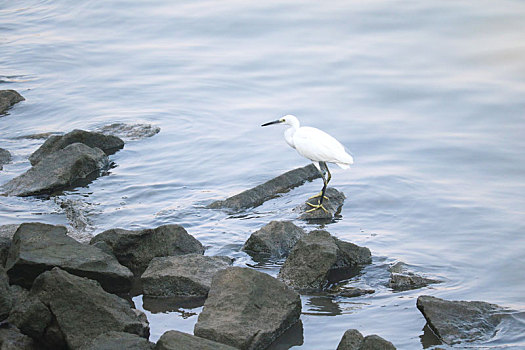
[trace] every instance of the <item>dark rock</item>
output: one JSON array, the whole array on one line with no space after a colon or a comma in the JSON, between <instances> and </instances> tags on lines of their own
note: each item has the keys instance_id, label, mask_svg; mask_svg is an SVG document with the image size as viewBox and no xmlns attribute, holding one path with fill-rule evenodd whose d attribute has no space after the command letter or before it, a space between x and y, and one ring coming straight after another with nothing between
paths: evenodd
<instances>
[{"instance_id":1,"label":"dark rock","mask_svg":"<svg viewBox=\"0 0 525 350\"><path fill-rule=\"evenodd\" d=\"M9 163L11 160L11 156L10 152L2 148L0 148L0 170L4 169L3 168L3 165Z\"/></svg>"},{"instance_id":2,"label":"dark rock","mask_svg":"<svg viewBox=\"0 0 525 350\"><path fill-rule=\"evenodd\" d=\"M92 148L97 148L103 151L107 155L111 155L124 147L124 141L115 136L107 135L76 129L64 135L51 135L29 158L32 165L36 165L38 163L44 158L72 144L79 143L83 144Z\"/></svg>"},{"instance_id":3,"label":"dark rock","mask_svg":"<svg viewBox=\"0 0 525 350\"><path fill-rule=\"evenodd\" d=\"M344 297L348 298L355 297L359 297L364 295L371 294L375 293L375 290L371 289L365 289L353 287L339 287L341 288L327 290L329 293L337 297Z\"/></svg>"},{"instance_id":4,"label":"dark rock","mask_svg":"<svg viewBox=\"0 0 525 350\"><path fill-rule=\"evenodd\" d=\"M50 271L44 272L35 280L30 295L35 295L49 308L56 319L58 325L65 338L68 348L74 350L88 345L98 336L111 331L133 333L145 338L149 337L149 327L139 315L124 299L104 291L98 282L89 279L76 276L58 268L54 268Z\"/></svg>"},{"instance_id":5,"label":"dark rock","mask_svg":"<svg viewBox=\"0 0 525 350\"><path fill-rule=\"evenodd\" d=\"M57 191L83 184L99 175L101 170L109 166L109 162L107 156L99 149L90 147L80 143L74 143L46 157L41 161L23 174L11 180L2 186L7 195L26 196L44 194L50 194Z\"/></svg>"},{"instance_id":6,"label":"dark rock","mask_svg":"<svg viewBox=\"0 0 525 350\"><path fill-rule=\"evenodd\" d=\"M450 301L430 296L418 296L417 303L417 308L421 311L430 327L439 338L444 342L450 345L465 341L469 342L488 339L493 335L502 319L505 310L497 305L479 301Z\"/></svg>"},{"instance_id":7,"label":"dark rock","mask_svg":"<svg viewBox=\"0 0 525 350\"><path fill-rule=\"evenodd\" d=\"M286 283L294 288L301 289L321 289L334 282L351 277L359 270L360 266L371 262L371 254L369 249L365 247L360 247L354 244L342 241L330 235L327 231L315 230L299 240L290 253L279 273L279 277Z\"/></svg>"},{"instance_id":8,"label":"dark rock","mask_svg":"<svg viewBox=\"0 0 525 350\"><path fill-rule=\"evenodd\" d=\"M15 326L7 324L0 327L0 350L42 350L42 348L36 344L34 340L27 336L21 333Z\"/></svg>"},{"instance_id":9,"label":"dark rock","mask_svg":"<svg viewBox=\"0 0 525 350\"><path fill-rule=\"evenodd\" d=\"M152 350L155 345L142 337L137 335L125 332L118 332L112 331L98 336L89 345L82 347L82 350L148 350Z\"/></svg>"},{"instance_id":10,"label":"dark rock","mask_svg":"<svg viewBox=\"0 0 525 350\"><path fill-rule=\"evenodd\" d=\"M299 295L281 282L267 274L249 268L231 267L217 273L213 279L209 294L194 330L195 335L239 348L255 350L267 348L273 341L298 321L301 311L301 301Z\"/></svg>"},{"instance_id":11,"label":"dark rock","mask_svg":"<svg viewBox=\"0 0 525 350\"><path fill-rule=\"evenodd\" d=\"M165 225L152 229L148 229L133 231L121 229L111 229L103 232L94 237L90 243L94 244L102 241L112 248L114 254L122 265L126 266L139 276L144 272L153 257L182 255L191 253L204 254L204 249L201 243L187 232L181 225Z\"/></svg>"},{"instance_id":12,"label":"dark rock","mask_svg":"<svg viewBox=\"0 0 525 350\"><path fill-rule=\"evenodd\" d=\"M310 211L313 207L305 203L310 203L314 205L317 205L319 201L319 198L313 198L309 199L303 204L295 209L302 213L299 217L300 220L303 220L315 222L325 222L333 220L340 212L345 199L345 195L341 192L331 187L327 187L325 195L328 199L324 198L322 205L327 211L320 208L312 211Z\"/></svg>"},{"instance_id":13,"label":"dark rock","mask_svg":"<svg viewBox=\"0 0 525 350\"><path fill-rule=\"evenodd\" d=\"M160 127L154 126L150 124L133 124L116 123L107 125L97 129L98 132L108 135L112 135L131 140L137 140L153 136L160 132Z\"/></svg>"},{"instance_id":14,"label":"dark rock","mask_svg":"<svg viewBox=\"0 0 525 350\"><path fill-rule=\"evenodd\" d=\"M336 350L396 350L395 346L390 342L382 338L377 335L369 335L365 337L356 329L348 329L344 334Z\"/></svg>"},{"instance_id":15,"label":"dark rock","mask_svg":"<svg viewBox=\"0 0 525 350\"><path fill-rule=\"evenodd\" d=\"M205 256L198 254L187 254L185 255L153 258L145 272L142 274L141 279L144 295L149 296L158 296L162 297L171 296L200 296L205 297L210 289L212 278L217 272L226 268L232 264L232 260L225 256Z\"/></svg>"},{"instance_id":16,"label":"dark rock","mask_svg":"<svg viewBox=\"0 0 525 350\"><path fill-rule=\"evenodd\" d=\"M11 239L9 238L0 236L0 267L4 267L5 265L8 254L11 244Z\"/></svg>"},{"instance_id":17,"label":"dark rock","mask_svg":"<svg viewBox=\"0 0 525 350\"><path fill-rule=\"evenodd\" d=\"M192 350L196 349L201 350L233 350L238 349L233 347L213 341L174 330L172 330L164 333L157 342L154 350Z\"/></svg>"},{"instance_id":18,"label":"dark rock","mask_svg":"<svg viewBox=\"0 0 525 350\"><path fill-rule=\"evenodd\" d=\"M11 284L17 284L27 288L31 286L34 280L39 274L56 266L76 275L93 279L99 281L108 292L127 292L131 287L133 275L127 268L119 264L115 258L92 246L80 243L66 235L66 227L37 223L25 223L20 225L13 238L6 265Z\"/></svg>"},{"instance_id":19,"label":"dark rock","mask_svg":"<svg viewBox=\"0 0 525 350\"><path fill-rule=\"evenodd\" d=\"M313 164L289 171L275 178L253 188L228 198L224 200L216 201L207 206L208 208L217 209L227 208L236 211L253 207L257 207L266 201L275 197L279 194L288 191L293 188L301 185L305 182L321 177L320 174Z\"/></svg>"},{"instance_id":20,"label":"dark rock","mask_svg":"<svg viewBox=\"0 0 525 350\"><path fill-rule=\"evenodd\" d=\"M4 269L0 267L0 321L5 320L8 316L11 310L12 306L12 301L11 290L10 292L8 277Z\"/></svg>"},{"instance_id":21,"label":"dark rock","mask_svg":"<svg viewBox=\"0 0 525 350\"><path fill-rule=\"evenodd\" d=\"M405 290L421 288L426 286L430 284L441 283L441 281L427 278L411 273L391 273L390 277L389 286L391 288L398 291Z\"/></svg>"},{"instance_id":22,"label":"dark rock","mask_svg":"<svg viewBox=\"0 0 525 350\"><path fill-rule=\"evenodd\" d=\"M252 234L241 249L251 254L263 254L278 258L288 255L290 251L299 239L305 235L304 230L289 221L271 221L271 222Z\"/></svg>"},{"instance_id":23,"label":"dark rock","mask_svg":"<svg viewBox=\"0 0 525 350\"><path fill-rule=\"evenodd\" d=\"M19 297L9 316L8 321L13 324L23 333L35 339L42 340L46 331L47 327L51 324L53 317L48 308L36 297L28 293L27 295Z\"/></svg>"},{"instance_id":24,"label":"dark rock","mask_svg":"<svg viewBox=\"0 0 525 350\"><path fill-rule=\"evenodd\" d=\"M17 103L25 100L25 98L23 97L17 92L13 90L0 90L0 115L6 113L8 109L12 106Z\"/></svg>"}]
</instances>

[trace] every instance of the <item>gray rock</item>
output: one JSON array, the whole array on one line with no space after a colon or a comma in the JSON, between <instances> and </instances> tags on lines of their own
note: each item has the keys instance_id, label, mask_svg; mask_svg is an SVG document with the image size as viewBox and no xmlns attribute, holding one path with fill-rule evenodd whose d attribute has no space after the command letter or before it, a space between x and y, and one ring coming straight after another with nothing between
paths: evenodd
<instances>
[{"instance_id":1,"label":"gray rock","mask_svg":"<svg viewBox=\"0 0 525 350\"><path fill-rule=\"evenodd\" d=\"M137 335L125 332L118 332L113 331L97 336L89 345L82 347L82 350L152 350L156 344L151 343L146 339Z\"/></svg>"},{"instance_id":2,"label":"gray rock","mask_svg":"<svg viewBox=\"0 0 525 350\"><path fill-rule=\"evenodd\" d=\"M26 99L23 97L17 92L13 90L0 90L0 115L6 113L9 108L15 104L24 100Z\"/></svg>"},{"instance_id":3,"label":"gray rock","mask_svg":"<svg viewBox=\"0 0 525 350\"><path fill-rule=\"evenodd\" d=\"M35 280L30 294L39 298L50 310L56 319L58 325L65 338L68 348L74 350L88 345L98 336L111 331L133 333L145 338L149 337L149 327L124 299L104 291L98 282L89 279L76 276L58 268L43 273Z\"/></svg>"},{"instance_id":4,"label":"gray rock","mask_svg":"<svg viewBox=\"0 0 525 350\"><path fill-rule=\"evenodd\" d=\"M10 292L8 277L4 269L0 267L0 321L5 320L8 316L11 310L12 306L12 301L11 290Z\"/></svg>"},{"instance_id":5,"label":"gray rock","mask_svg":"<svg viewBox=\"0 0 525 350\"><path fill-rule=\"evenodd\" d=\"M15 326L7 324L0 327L0 350L42 350L42 348L36 344L34 340L27 336L21 333Z\"/></svg>"},{"instance_id":6,"label":"gray rock","mask_svg":"<svg viewBox=\"0 0 525 350\"><path fill-rule=\"evenodd\" d=\"M130 291L133 275L127 268L119 264L115 258L92 246L80 243L66 235L66 227L37 223L25 223L20 225L13 238L6 265L11 284L17 284L27 288L31 286L35 278L41 273L54 267L59 267L69 272L79 276L91 278L100 282L104 289L110 292L125 292Z\"/></svg>"},{"instance_id":7,"label":"gray rock","mask_svg":"<svg viewBox=\"0 0 525 350\"><path fill-rule=\"evenodd\" d=\"M318 209L311 211L310 210L314 208L307 204L308 203L315 205L317 205L319 201L319 198L313 198L309 199L303 204L295 209L302 213L299 217L300 220L304 220L314 222L329 222L335 218L340 212L345 199L345 194L331 187L327 187L325 195L328 199L324 198L322 205L327 211L322 210L324 209Z\"/></svg>"},{"instance_id":8,"label":"gray rock","mask_svg":"<svg viewBox=\"0 0 525 350\"><path fill-rule=\"evenodd\" d=\"M289 221L271 221L271 222L252 234L241 249L251 254L263 254L278 258L288 255L290 251L299 239L305 235L304 230Z\"/></svg>"},{"instance_id":9,"label":"gray rock","mask_svg":"<svg viewBox=\"0 0 525 350\"><path fill-rule=\"evenodd\" d=\"M3 237L11 239L14 235L20 224L8 224L6 225L0 225L0 237Z\"/></svg>"},{"instance_id":10,"label":"gray rock","mask_svg":"<svg viewBox=\"0 0 525 350\"><path fill-rule=\"evenodd\" d=\"M375 290L371 289L365 289L353 287L339 286L339 285L331 288L327 290L328 293L336 297L344 297L348 298L355 297L359 297L364 295L371 294L375 293Z\"/></svg>"},{"instance_id":11,"label":"gray rock","mask_svg":"<svg viewBox=\"0 0 525 350\"><path fill-rule=\"evenodd\" d=\"M299 295L281 282L267 274L249 268L231 267L217 273L213 279L210 291L194 329L194 335L242 349L258 350L267 348L273 341L298 321L301 311L301 301Z\"/></svg>"},{"instance_id":12,"label":"gray rock","mask_svg":"<svg viewBox=\"0 0 525 350\"><path fill-rule=\"evenodd\" d=\"M7 259L8 254L11 244L11 239L9 238L0 236L0 267L5 267L5 263Z\"/></svg>"},{"instance_id":13,"label":"gray rock","mask_svg":"<svg viewBox=\"0 0 525 350\"><path fill-rule=\"evenodd\" d=\"M4 169L3 168L3 165L9 163L11 160L11 156L10 152L2 148L0 148L0 170Z\"/></svg>"},{"instance_id":14,"label":"gray rock","mask_svg":"<svg viewBox=\"0 0 525 350\"><path fill-rule=\"evenodd\" d=\"M110 229L99 234L92 239L90 244L94 244L98 242L105 242L111 249L121 264L128 267L138 276L144 272L153 257L182 255L191 253L204 254L204 248L200 242L188 233L182 226L173 224L160 226L154 229L147 229L134 231L121 229Z\"/></svg>"},{"instance_id":15,"label":"gray rock","mask_svg":"<svg viewBox=\"0 0 525 350\"><path fill-rule=\"evenodd\" d=\"M141 279L143 290L145 296L169 297L176 296L191 296L204 297L208 294L211 284L212 278L217 272L230 266L232 262L230 258L225 256L205 256L198 254L187 254L187 255L164 257L159 257L152 259L146 271L142 274Z\"/></svg>"},{"instance_id":16,"label":"gray rock","mask_svg":"<svg viewBox=\"0 0 525 350\"><path fill-rule=\"evenodd\" d=\"M389 286L391 288L398 291L413 289L421 288L426 286L430 284L441 283L441 281L424 277L411 273L391 273L390 277Z\"/></svg>"},{"instance_id":17,"label":"gray rock","mask_svg":"<svg viewBox=\"0 0 525 350\"><path fill-rule=\"evenodd\" d=\"M417 303L417 308L421 311L430 327L437 336L444 342L450 345L462 342L469 342L488 339L493 335L502 319L505 310L497 305L479 301L450 301L430 296L418 296Z\"/></svg>"},{"instance_id":18,"label":"gray rock","mask_svg":"<svg viewBox=\"0 0 525 350\"><path fill-rule=\"evenodd\" d=\"M72 144L79 143L83 144L92 148L97 148L103 151L107 155L111 155L124 147L124 141L115 136L75 129L72 131L64 135L52 135L28 158L32 165L36 165L38 163L44 158Z\"/></svg>"},{"instance_id":19,"label":"gray rock","mask_svg":"<svg viewBox=\"0 0 525 350\"><path fill-rule=\"evenodd\" d=\"M227 208L236 211L253 207L257 207L266 201L275 197L279 194L288 191L293 188L301 185L305 182L321 177L317 169L311 163L310 165L292 170L253 188L240 193L224 200L216 201L207 206L208 208L217 209Z\"/></svg>"},{"instance_id":20,"label":"gray rock","mask_svg":"<svg viewBox=\"0 0 525 350\"><path fill-rule=\"evenodd\" d=\"M9 322L14 325L23 333L37 340L42 340L46 331L47 327L51 324L53 317L48 308L36 297L28 294L18 298L9 316L8 321Z\"/></svg>"},{"instance_id":21,"label":"gray rock","mask_svg":"<svg viewBox=\"0 0 525 350\"><path fill-rule=\"evenodd\" d=\"M360 247L354 244L342 241L330 235L327 231L315 230L299 240L290 253L287 259L281 268L279 276L285 283L297 289L322 289L330 283L336 282L342 279L348 278L356 273L360 266L371 262L371 254L369 249L365 247Z\"/></svg>"},{"instance_id":22,"label":"gray rock","mask_svg":"<svg viewBox=\"0 0 525 350\"><path fill-rule=\"evenodd\" d=\"M131 140L137 140L153 136L160 132L160 127L154 126L150 124L135 124L113 123L114 124L107 125L97 129L98 132L108 135L112 135Z\"/></svg>"},{"instance_id":23,"label":"gray rock","mask_svg":"<svg viewBox=\"0 0 525 350\"><path fill-rule=\"evenodd\" d=\"M382 338L377 335L369 335L365 337L356 329L348 329L344 334L336 350L396 350L395 346L390 342Z\"/></svg>"},{"instance_id":24,"label":"gray rock","mask_svg":"<svg viewBox=\"0 0 525 350\"><path fill-rule=\"evenodd\" d=\"M203 350L233 350L238 349L233 347L213 341L178 331L172 330L164 333L156 343L155 350L196 350L194 349Z\"/></svg>"},{"instance_id":25,"label":"gray rock","mask_svg":"<svg viewBox=\"0 0 525 350\"><path fill-rule=\"evenodd\" d=\"M80 143L74 143L44 158L37 164L21 175L11 180L2 186L7 195L26 196L44 194L50 194L54 192L68 188L72 188L84 183L98 176L101 170L109 166L109 162L107 156L99 149L90 147Z\"/></svg>"}]
</instances>

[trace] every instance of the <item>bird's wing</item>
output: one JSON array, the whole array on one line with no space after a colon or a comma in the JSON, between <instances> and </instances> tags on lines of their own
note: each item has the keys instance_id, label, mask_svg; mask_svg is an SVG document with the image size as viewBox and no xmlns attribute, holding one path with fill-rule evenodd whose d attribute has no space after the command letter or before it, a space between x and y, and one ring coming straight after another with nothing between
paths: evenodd
<instances>
[{"instance_id":1,"label":"bird's wing","mask_svg":"<svg viewBox=\"0 0 525 350\"><path fill-rule=\"evenodd\" d=\"M300 127L294 134L293 139L296 150L303 156L313 161L321 161L333 163L351 164L353 163L353 159L345 150L343 145L333 137L326 133L316 128L310 127Z\"/></svg>"}]
</instances>

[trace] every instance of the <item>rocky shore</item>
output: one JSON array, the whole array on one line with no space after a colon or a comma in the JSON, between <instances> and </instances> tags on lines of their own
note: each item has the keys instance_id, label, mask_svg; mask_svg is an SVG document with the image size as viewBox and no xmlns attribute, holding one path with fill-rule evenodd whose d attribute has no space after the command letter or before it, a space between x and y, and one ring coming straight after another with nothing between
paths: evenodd
<instances>
[{"instance_id":1,"label":"rocky shore","mask_svg":"<svg viewBox=\"0 0 525 350\"><path fill-rule=\"evenodd\" d=\"M289 221L271 221L250 235L241 249L256 260L284 259L277 278L251 267L235 266L233 258L226 256L206 256L203 244L177 223L141 230L111 229L94 236L89 243L81 243L69 236L66 227L39 223L0 226L0 349L50 350L55 349L89 350L102 349L240 349L261 350L269 347L288 331L297 327L301 328L302 294L315 293L348 298L376 293L373 289L339 288L342 284L358 275L374 259L369 249L337 238L325 229L306 230ZM62 134L53 134L28 158L33 167L1 186L4 196L37 196L44 200L100 176L112 162L109 156L125 147L125 141L110 131L129 139L138 139L155 135L160 129L150 126L132 126L114 124L96 131L75 130ZM444 344L471 343L492 338L499 324L514 312L485 302L449 301L421 294L414 306L420 310L432 332ZM203 307L192 334L171 330L166 331L155 344L149 341L149 325L146 315L135 308L130 296L139 294L163 304L169 300ZM238 211L257 206L292 188L320 177L314 167L310 165L286 173L232 197L211 203L207 208ZM299 222L330 222L336 218L344 203L345 194L328 187L325 210L306 212L310 207L306 203L295 209ZM420 288L442 282L437 279L420 275L401 262L390 267L388 287L395 291ZM376 335L363 335L358 329L349 328L341 337L337 350L396 349L392 343ZM0 114L24 98L12 91L0 91ZM0 166L10 161L9 151L0 149Z\"/></svg>"}]
</instances>

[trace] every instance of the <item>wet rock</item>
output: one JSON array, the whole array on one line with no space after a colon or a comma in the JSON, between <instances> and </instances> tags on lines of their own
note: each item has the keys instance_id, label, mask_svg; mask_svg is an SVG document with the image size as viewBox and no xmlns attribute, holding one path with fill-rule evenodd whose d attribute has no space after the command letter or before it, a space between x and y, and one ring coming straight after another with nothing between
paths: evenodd
<instances>
[{"instance_id":1,"label":"wet rock","mask_svg":"<svg viewBox=\"0 0 525 350\"><path fill-rule=\"evenodd\" d=\"M114 124L107 125L95 130L101 133L108 135L112 135L131 140L137 140L153 136L160 132L160 127L154 126L150 124L135 124L113 123Z\"/></svg>"},{"instance_id":2,"label":"wet rock","mask_svg":"<svg viewBox=\"0 0 525 350\"><path fill-rule=\"evenodd\" d=\"M12 306L12 298L10 290L9 285L8 277L4 269L0 267L0 322L7 318L11 310Z\"/></svg>"},{"instance_id":3,"label":"wet rock","mask_svg":"<svg viewBox=\"0 0 525 350\"><path fill-rule=\"evenodd\" d=\"M313 180L321 176L317 169L311 164L307 166L289 171L275 178L255 187L223 200L213 202L207 207L213 209L221 209L226 208L236 211L253 207L257 207L266 201L275 197L281 193L286 192L295 187L302 185L304 182Z\"/></svg>"},{"instance_id":4,"label":"wet rock","mask_svg":"<svg viewBox=\"0 0 525 350\"><path fill-rule=\"evenodd\" d=\"M109 161L106 155L99 149L90 147L80 143L74 143L44 158L37 164L21 175L11 180L3 185L3 189L7 195L26 196L44 194L50 194L56 191L68 188L72 188L82 184L98 176L101 170L108 167Z\"/></svg>"},{"instance_id":5,"label":"wet rock","mask_svg":"<svg viewBox=\"0 0 525 350\"><path fill-rule=\"evenodd\" d=\"M205 249L200 242L192 236L180 225L171 224L160 226L154 229L133 230L117 229L110 229L99 234L92 239L90 244L94 244L98 242L105 242L111 249L121 264L129 268L138 276L142 274L154 257L183 255L192 253L203 254Z\"/></svg>"},{"instance_id":6,"label":"wet rock","mask_svg":"<svg viewBox=\"0 0 525 350\"><path fill-rule=\"evenodd\" d=\"M233 347L213 341L178 331L172 330L164 333L157 342L154 350L192 350L196 349L203 350L233 350L238 349Z\"/></svg>"},{"instance_id":7,"label":"wet rock","mask_svg":"<svg viewBox=\"0 0 525 350\"><path fill-rule=\"evenodd\" d=\"M0 170L4 169L3 168L3 165L9 163L11 160L11 156L10 152L2 148L0 148Z\"/></svg>"},{"instance_id":8,"label":"wet rock","mask_svg":"<svg viewBox=\"0 0 525 350\"><path fill-rule=\"evenodd\" d=\"M243 246L242 250L250 254L261 254L279 258L288 255L290 251L299 239L305 235L305 231L301 228L289 221L271 221L271 222L252 234Z\"/></svg>"},{"instance_id":9,"label":"wet rock","mask_svg":"<svg viewBox=\"0 0 525 350\"><path fill-rule=\"evenodd\" d=\"M390 342L376 335L369 335L365 337L356 329L348 329L344 334L336 350L396 350L395 346Z\"/></svg>"},{"instance_id":10,"label":"wet rock","mask_svg":"<svg viewBox=\"0 0 525 350\"><path fill-rule=\"evenodd\" d=\"M299 295L281 282L267 274L249 268L231 267L217 273L213 279L209 294L194 330L195 335L239 348L255 350L267 348L273 341L298 321L301 311L301 301Z\"/></svg>"},{"instance_id":11,"label":"wet rock","mask_svg":"<svg viewBox=\"0 0 525 350\"><path fill-rule=\"evenodd\" d=\"M359 297L364 295L371 294L375 293L375 290L371 289L365 289L353 287L335 287L337 288L332 288L328 290L329 293L334 296L339 297L344 297L348 298L355 297Z\"/></svg>"},{"instance_id":12,"label":"wet rock","mask_svg":"<svg viewBox=\"0 0 525 350\"><path fill-rule=\"evenodd\" d=\"M17 103L25 100L26 99L19 94L19 93L14 90L0 90L0 115L6 113L8 109L12 106Z\"/></svg>"},{"instance_id":13,"label":"wet rock","mask_svg":"<svg viewBox=\"0 0 525 350\"><path fill-rule=\"evenodd\" d=\"M391 273L390 277L389 286L391 289L399 291L413 289L421 288L426 286L430 284L441 283L441 281L427 278L411 273Z\"/></svg>"},{"instance_id":14,"label":"wet rock","mask_svg":"<svg viewBox=\"0 0 525 350\"><path fill-rule=\"evenodd\" d=\"M82 347L82 350L152 350L155 345L142 337L137 335L125 332L118 332L112 331L98 336L89 345Z\"/></svg>"},{"instance_id":15,"label":"wet rock","mask_svg":"<svg viewBox=\"0 0 525 350\"><path fill-rule=\"evenodd\" d=\"M76 276L58 268L53 268L53 270L42 273L34 282L31 293L37 297L47 306L54 316L60 329L64 336L69 349L79 349L90 344L98 336L111 331L133 333L145 338L149 337L149 326L129 305L124 299L104 291L98 282L89 279Z\"/></svg>"},{"instance_id":16,"label":"wet rock","mask_svg":"<svg viewBox=\"0 0 525 350\"><path fill-rule=\"evenodd\" d=\"M77 237L83 236L86 231L93 231L94 228L89 218L89 214L92 209L90 205L83 200L55 197L54 200L64 211L72 230L75 233Z\"/></svg>"},{"instance_id":17,"label":"wet rock","mask_svg":"<svg viewBox=\"0 0 525 350\"><path fill-rule=\"evenodd\" d=\"M325 196L329 199L324 199L322 204L327 211L320 209L315 210L308 212L313 207L305 203L310 203L314 205L317 205L319 201L319 198L313 198L309 199L303 204L294 210L302 213L299 217L300 220L303 220L317 222L325 222L330 221L334 218L340 213L342 206L346 197L343 193L331 187L327 187Z\"/></svg>"},{"instance_id":18,"label":"wet rock","mask_svg":"<svg viewBox=\"0 0 525 350\"><path fill-rule=\"evenodd\" d=\"M35 343L35 341L28 336L23 334L13 325L6 324L0 326L0 350L42 350L42 348Z\"/></svg>"},{"instance_id":19,"label":"wet rock","mask_svg":"<svg viewBox=\"0 0 525 350\"><path fill-rule=\"evenodd\" d=\"M48 308L36 297L28 293L25 295L21 295L16 301L16 303L9 316L8 321L9 322L14 325L23 333L37 340L42 340L46 331L47 327L51 324L53 317Z\"/></svg>"},{"instance_id":20,"label":"wet rock","mask_svg":"<svg viewBox=\"0 0 525 350\"><path fill-rule=\"evenodd\" d=\"M315 230L299 240L290 253L287 259L281 268L279 276L285 283L297 289L321 289L334 282L348 278L356 274L361 265L371 263L371 254L369 249L365 247L360 247L354 244L342 241L330 235L327 231L319 230Z\"/></svg>"},{"instance_id":21,"label":"wet rock","mask_svg":"<svg viewBox=\"0 0 525 350\"><path fill-rule=\"evenodd\" d=\"M115 136L75 129L72 131L64 135L52 135L28 158L32 165L36 165L38 163L44 158L72 144L79 143L83 144L92 148L97 148L103 151L107 155L111 155L124 147L124 141Z\"/></svg>"},{"instance_id":22,"label":"wet rock","mask_svg":"<svg viewBox=\"0 0 525 350\"><path fill-rule=\"evenodd\" d=\"M115 258L92 246L80 243L66 235L66 227L37 223L25 223L20 225L13 238L6 265L11 284L16 284L29 288L37 276L43 272L51 269L56 266L76 275L93 279L99 281L103 288L110 292L120 292L124 293L130 290L133 276L127 268L119 264Z\"/></svg>"},{"instance_id":23,"label":"wet rock","mask_svg":"<svg viewBox=\"0 0 525 350\"><path fill-rule=\"evenodd\" d=\"M497 305L479 301L450 301L430 296L418 296L417 303L417 308L421 311L430 327L437 336L444 342L450 345L462 342L469 342L487 339L493 335L502 319L505 310Z\"/></svg>"},{"instance_id":24,"label":"wet rock","mask_svg":"<svg viewBox=\"0 0 525 350\"><path fill-rule=\"evenodd\" d=\"M45 133L40 133L30 134L14 137L12 138L15 139L26 139L35 140L42 139L46 139L53 135L63 135L63 133L59 132L43 132Z\"/></svg>"},{"instance_id":25,"label":"wet rock","mask_svg":"<svg viewBox=\"0 0 525 350\"><path fill-rule=\"evenodd\" d=\"M141 277L142 286L145 296L171 297L172 296L189 296L204 297L208 294L213 276L218 272L228 267L232 264L232 260L228 257L224 256L204 256L200 254L187 254L185 255L153 258L148 267Z\"/></svg>"}]
</instances>

